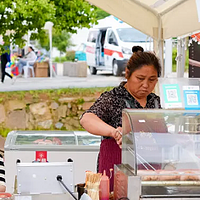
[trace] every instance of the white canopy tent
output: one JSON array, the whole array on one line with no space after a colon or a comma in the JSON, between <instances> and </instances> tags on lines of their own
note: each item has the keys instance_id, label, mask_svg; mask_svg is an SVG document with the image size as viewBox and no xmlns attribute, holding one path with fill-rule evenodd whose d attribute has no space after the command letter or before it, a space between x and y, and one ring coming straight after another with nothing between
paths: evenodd
<instances>
[{"instance_id":1,"label":"white canopy tent","mask_svg":"<svg viewBox=\"0 0 200 200\"><path fill-rule=\"evenodd\" d=\"M163 59L163 43L164 39L168 39L174 37L183 36L189 35L200 30L200 0L100 0L86 0L94 5L100 8L117 17L128 24L142 32L154 38L154 49L159 56L162 61Z\"/></svg>"},{"instance_id":2,"label":"white canopy tent","mask_svg":"<svg viewBox=\"0 0 200 200\"><path fill-rule=\"evenodd\" d=\"M91 3L113 15L137 29L155 39L159 39L159 37L156 33L159 29L163 29L163 34L162 38L166 39L179 36L188 34L200 30L200 23L198 18L197 5L196 1L198 2L199 0L100 0L87 0Z\"/></svg>"}]
</instances>

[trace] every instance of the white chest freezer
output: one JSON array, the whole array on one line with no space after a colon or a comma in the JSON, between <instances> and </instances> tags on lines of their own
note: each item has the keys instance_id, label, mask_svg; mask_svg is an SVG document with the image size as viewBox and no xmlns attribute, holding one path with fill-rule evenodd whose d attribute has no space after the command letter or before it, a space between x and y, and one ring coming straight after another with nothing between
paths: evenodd
<instances>
[{"instance_id":1,"label":"white chest freezer","mask_svg":"<svg viewBox=\"0 0 200 200\"><path fill-rule=\"evenodd\" d=\"M65 162L69 160L67 159L72 159L74 163L74 184L81 183L85 183L85 171L89 170L96 171L96 166L97 160L101 139L101 137L92 135L87 132L83 131L19 131L11 131L8 135L6 139L4 150L5 150L5 160L6 180L7 192L12 193L14 190L14 183L16 172L16 163L18 159L21 163L26 162L42 161L43 162Z\"/></svg>"}]
</instances>

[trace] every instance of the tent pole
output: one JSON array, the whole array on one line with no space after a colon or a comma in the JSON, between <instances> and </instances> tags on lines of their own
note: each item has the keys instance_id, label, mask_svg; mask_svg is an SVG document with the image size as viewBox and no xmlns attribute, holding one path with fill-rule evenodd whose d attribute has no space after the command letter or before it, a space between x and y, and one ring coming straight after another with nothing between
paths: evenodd
<instances>
[{"instance_id":1,"label":"tent pole","mask_svg":"<svg viewBox=\"0 0 200 200\"><path fill-rule=\"evenodd\" d=\"M52 70L53 72L52 67L52 29L50 29L49 32L50 48L50 63L49 61L50 67L50 78L52 78Z\"/></svg>"},{"instance_id":2,"label":"tent pole","mask_svg":"<svg viewBox=\"0 0 200 200\"><path fill-rule=\"evenodd\" d=\"M159 58L161 63L162 70L161 73L161 77L164 77L165 74L163 73L165 72L164 67L164 53L163 46L164 48L163 32L161 18L161 16L159 16L158 21L158 28L156 27L153 28L153 37L155 38L159 38L157 39L158 40L154 39L153 46L154 51Z\"/></svg>"},{"instance_id":3,"label":"tent pole","mask_svg":"<svg viewBox=\"0 0 200 200\"><path fill-rule=\"evenodd\" d=\"M159 58L161 63L162 70L161 73L161 77L164 77L164 71L165 73L164 67L163 50L163 43L164 45L163 38L163 32L161 20L161 16L158 16L158 27L154 27L153 30L153 49L156 54ZM158 95L160 95L159 87L159 83L157 83L155 87L153 92L154 92ZM155 39L156 38L158 39Z\"/></svg>"},{"instance_id":4,"label":"tent pole","mask_svg":"<svg viewBox=\"0 0 200 200\"><path fill-rule=\"evenodd\" d=\"M176 56L177 66L176 64L177 68L177 77L179 78L184 77L185 61L185 45L186 39L181 38L178 40L177 49L177 58Z\"/></svg>"},{"instance_id":5,"label":"tent pole","mask_svg":"<svg viewBox=\"0 0 200 200\"><path fill-rule=\"evenodd\" d=\"M165 69L164 67L165 72L164 73L166 78L167 76L167 75L172 73L172 40L171 38L166 40L165 41L165 64L164 62Z\"/></svg>"},{"instance_id":6,"label":"tent pole","mask_svg":"<svg viewBox=\"0 0 200 200\"><path fill-rule=\"evenodd\" d=\"M161 38L159 42L158 41L158 45L159 55L158 53L160 60L162 69L161 73L161 77L164 77L165 75L165 69L164 62L164 58L163 53L164 55L163 51L164 47L164 42Z\"/></svg>"}]
</instances>

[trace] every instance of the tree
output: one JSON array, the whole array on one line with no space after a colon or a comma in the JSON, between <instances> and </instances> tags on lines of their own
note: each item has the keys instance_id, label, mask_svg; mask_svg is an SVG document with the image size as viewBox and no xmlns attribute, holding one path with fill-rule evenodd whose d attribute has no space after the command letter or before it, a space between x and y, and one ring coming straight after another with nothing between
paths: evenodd
<instances>
[{"instance_id":1,"label":"tree","mask_svg":"<svg viewBox=\"0 0 200 200\"><path fill-rule=\"evenodd\" d=\"M72 33L76 33L77 32L77 28L81 28L85 27L90 28L90 24L92 24L96 23L96 7L92 6L87 2L83 0L53 0L54 4L56 7L56 11L54 21L53 19L54 27L58 30L65 30L68 32Z\"/></svg>"},{"instance_id":2,"label":"tree","mask_svg":"<svg viewBox=\"0 0 200 200\"><path fill-rule=\"evenodd\" d=\"M99 20L104 18L110 15L110 14L99 8L96 8L96 19Z\"/></svg>"},{"instance_id":3,"label":"tree","mask_svg":"<svg viewBox=\"0 0 200 200\"><path fill-rule=\"evenodd\" d=\"M66 48L71 46L73 45L70 39L71 39L71 35L67 32L65 30L59 33L60 32L54 32L52 42L52 46L57 48L60 52L61 53L62 53L66 52Z\"/></svg>"},{"instance_id":4,"label":"tree","mask_svg":"<svg viewBox=\"0 0 200 200\"><path fill-rule=\"evenodd\" d=\"M53 28L52 39L52 46L57 48L60 52L60 54L66 52L66 48L71 47L69 46L73 46L72 42L71 41L71 37L70 33L69 33L65 30L64 30L60 32L59 32L54 29ZM39 42L39 43L41 47L46 49L48 52L50 48L49 39L49 37L47 33L44 36L40 37Z\"/></svg>"},{"instance_id":5,"label":"tree","mask_svg":"<svg viewBox=\"0 0 200 200\"><path fill-rule=\"evenodd\" d=\"M47 0L37 0L39 1L31 0L11 0L13 1L8 0L4 0L0 2L0 33L3 37L4 45L9 45L10 43L18 45L21 47L24 46L25 41L24 36L24 35L28 33L28 31L37 30L38 32L38 36L43 31L42 29L45 23L45 21L51 19L55 14L54 5Z\"/></svg>"},{"instance_id":6,"label":"tree","mask_svg":"<svg viewBox=\"0 0 200 200\"><path fill-rule=\"evenodd\" d=\"M75 33L77 28L90 27L90 23L94 24L96 21L95 7L91 5L83 0L21 0L4 0L0 2L0 33L3 37L4 45L9 45L10 41L13 44L19 45L20 47L24 46L25 42L23 36L29 32L27 31L37 31L32 37L35 39L41 37L45 37L45 32L42 28L44 27L46 21L52 21L56 30L65 30L68 32Z\"/></svg>"}]
</instances>

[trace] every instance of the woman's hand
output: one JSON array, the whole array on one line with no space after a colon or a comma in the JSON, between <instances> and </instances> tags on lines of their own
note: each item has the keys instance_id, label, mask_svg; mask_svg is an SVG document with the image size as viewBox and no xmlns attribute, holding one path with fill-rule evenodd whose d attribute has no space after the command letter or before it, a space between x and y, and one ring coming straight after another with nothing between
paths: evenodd
<instances>
[{"instance_id":1,"label":"woman's hand","mask_svg":"<svg viewBox=\"0 0 200 200\"><path fill-rule=\"evenodd\" d=\"M118 127L118 128L112 130L111 136L115 139L120 148L121 148L122 142L122 127Z\"/></svg>"}]
</instances>

